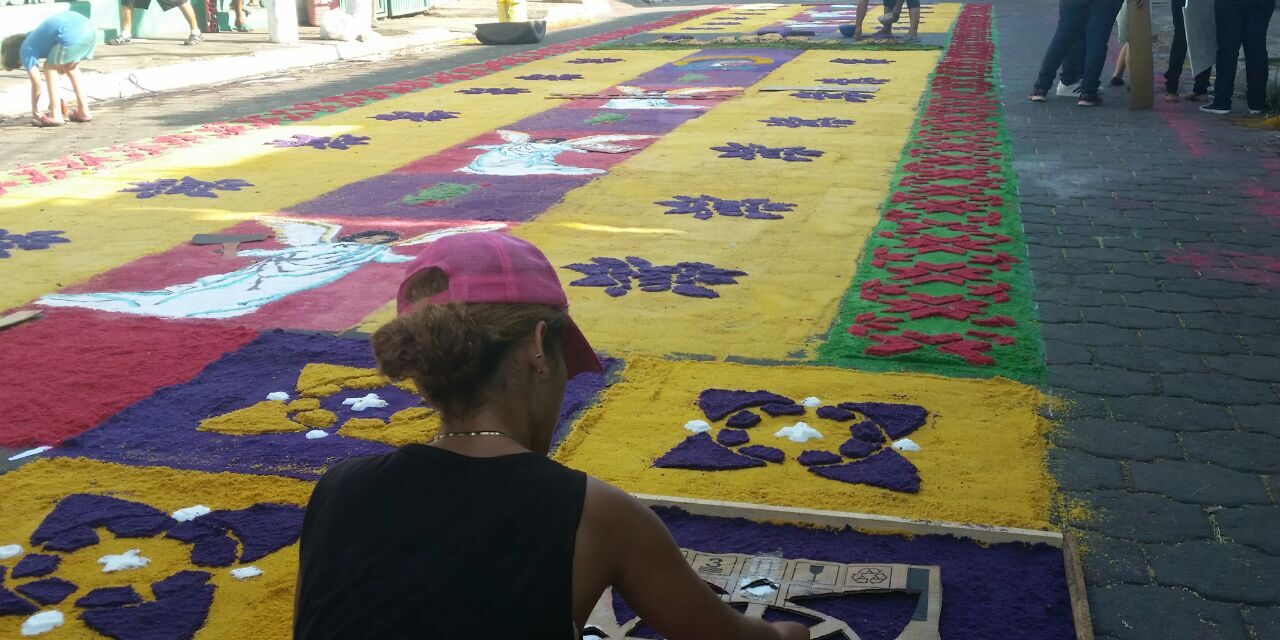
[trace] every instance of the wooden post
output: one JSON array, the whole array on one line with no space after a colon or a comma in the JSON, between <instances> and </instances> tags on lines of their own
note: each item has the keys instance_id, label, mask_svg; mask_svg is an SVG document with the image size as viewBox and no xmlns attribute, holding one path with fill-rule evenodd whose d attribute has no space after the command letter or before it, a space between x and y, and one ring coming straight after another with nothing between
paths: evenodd
<instances>
[{"instance_id":1,"label":"wooden post","mask_svg":"<svg viewBox=\"0 0 1280 640\"><path fill-rule=\"evenodd\" d=\"M1152 33L1150 9L1150 0L1128 0L1128 25L1129 29L1128 52L1129 57L1128 66L1130 77L1130 93L1129 100L1131 110L1151 109L1154 103Z\"/></svg>"}]
</instances>

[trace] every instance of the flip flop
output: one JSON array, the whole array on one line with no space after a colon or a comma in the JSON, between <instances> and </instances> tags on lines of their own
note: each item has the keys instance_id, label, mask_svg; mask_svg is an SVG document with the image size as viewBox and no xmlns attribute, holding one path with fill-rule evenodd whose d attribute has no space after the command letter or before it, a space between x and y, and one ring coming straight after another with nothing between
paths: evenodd
<instances>
[{"instance_id":1,"label":"flip flop","mask_svg":"<svg viewBox=\"0 0 1280 640\"><path fill-rule=\"evenodd\" d=\"M133 39L121 36L118 36L106 42L106 44L114 46L125 45L132 44L132 40Z\"/></svg>"},{"instance_id":2,"label":"flip flop","mask_svg":"<svg viewBox=\"0 0 1280 640\"><path fill-rule=\"evenodd\" d=\"M38 116L33 118L31 121L32 126L43 128L48 127L64 126L65 121L55 120L46 113L43 113Z\"/></svg>"},{"instance_id":3,"label":"flip flop","mask_svg":"<svg viewBox=\"0 0 1280 640\"><path fill-rule=\"evenodd\" d=\"M241 24L234 26L234 31L238 32L245 33L253 32L253 28L250 26Z\"/></svg>"},{"instance_id":4,"label":"flip flop","mask_svg":"<svg viewBox=\"0 0 1280 640\"><path fill-rule=\"evenodd\" d=\"M87 117L83 116L79 109L72 109L67 117L71 122L80 123L87 123L92 121L92 117Z\"/></svg>"}]
</instances>

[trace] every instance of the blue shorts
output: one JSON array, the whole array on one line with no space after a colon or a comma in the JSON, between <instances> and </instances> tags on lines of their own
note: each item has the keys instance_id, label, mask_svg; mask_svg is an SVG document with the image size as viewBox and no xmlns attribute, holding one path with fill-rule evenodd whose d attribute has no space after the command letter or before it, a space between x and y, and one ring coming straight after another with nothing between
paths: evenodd
<instances>
[{"instance_id":1,"label":"blue shorts","mask_svg":"<svg viewBox=\"0 0 1280 640\"><path fill-rule=\"evenodd\" d=\"M906 0L905 4L908 9L919 9L921 5L920 0ZM884 7L891 9L897 5L897 0L883 0Z\"/></svg>"}]
</instances>

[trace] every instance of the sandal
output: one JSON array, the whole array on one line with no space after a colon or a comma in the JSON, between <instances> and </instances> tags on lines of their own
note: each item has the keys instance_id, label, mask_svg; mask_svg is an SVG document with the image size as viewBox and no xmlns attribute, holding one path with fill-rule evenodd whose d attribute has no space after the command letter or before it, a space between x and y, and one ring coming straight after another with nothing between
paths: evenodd
<instances>
[{"instance_id":1,"label":"sandal","mask_svg":"<svg viewBox=\"0 0 1280 640\"><path fill-rule=\"evenodd\" d=\"M72 109L67 117L71 122L80 123L87 123L92 121L92 116L84 116L79 109Z\"/></svg>"},{"instance_id":2,"label":"sandal","mask_svg":"<svg viewBox=\"0 0 1280 640\"><path fill-rule=\"evenodd\" d=\"M1176 93L1164 93L1164 101L1170 103L1176 103L1181 101L1181 97Z\"/></svg>"},{"instance_id":3,"label":"sandal","mask_svg":"<svg viewBox=\"0 0 1280 640\"><path fill-rule=\"evenodd\" d=\"M56 120L46 113L42 113L38 116L32 118L31 122L32 126L43 128L48 127L64 126L65 121L61 120Z\"/></svg>"},{"instance_id":4,"label":"sandal","mask_svg":"<svg viewBox=\"0 0 1280 640\"><path fill-rule=\"evenodd\" d=\"M234 26L234 31L238 32L245 33L253 32L253 27L243 24L238 24Z\"/></svg>"},{"instance_id":5,"label":"sandal","mask_svg":"<svg viewBox=\"0 0 1280 640\"><path fill-rule=\"evenodd\" d=\"M132 39L128 37L122 36L118 36L106 42L107 45L117 46L124 45L128 45L133 43Z\"/></svg>"}]
</instances>

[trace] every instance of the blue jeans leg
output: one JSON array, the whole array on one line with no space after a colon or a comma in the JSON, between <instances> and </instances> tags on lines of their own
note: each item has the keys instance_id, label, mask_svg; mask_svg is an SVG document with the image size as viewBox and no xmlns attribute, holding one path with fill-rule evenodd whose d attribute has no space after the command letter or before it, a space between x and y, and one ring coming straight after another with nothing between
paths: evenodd
<instances>
[{"instance_id":1,"label":"blue jeans leg","mask_svg":"<svg viewBox=\"0 0 1280 640\"><path fill-rule=\"evenodd\" d=\"M1217 34L1216 78L1213 104L1228 108L1232 105L1239 53L1244 34L1246 17L1246 0L1217 0L1215 4L1215 15Z\"/></svg>"},{"instance_id":2,"label":"blue jeans leg","mask_svg":"<svg viewBox=\"0 0 1280 640\"><path fill-rule=\"evenodd\" d=\"M1276 7L1276 0L1251 0L1245 15L1245 23L1242 35L1242 42L1245 58L1248 108L1262 111L1266 101L1266 89L1269 72L1266 38L1269 24Z\"/></svg>"},{"instance_id":3,"label":"blue jeans leg","mask_svg":"<svg viewBox=\"0 0 1280 640\"><path fill-rule=\"evenodd\" d=\"M1080 41L1084 33L1088 18L1088 10L1092 0L1059 0L1059 18L1057 28L1043 59L1035 85L1036 89L1047 91L1053 86L1054 79L1073 45Z\"/></svg>"},{"instance_id":4,"label":"blue jeans leg","mask_svg":"<svg viewBox=\"0 0 1280 640\"><path fill-rule=\"evenodd\" d=\"M1081 85L1081 94L1096 93L1101 83L1100 78L1106 62L1107 50L1112 31L1123 0L1093 0L1088 5L1087 28L1085 42L1085 63Z\"/></svg>"}]
</instances>

